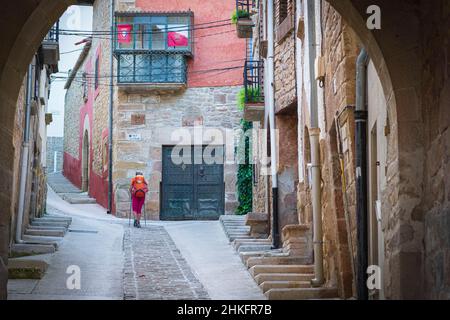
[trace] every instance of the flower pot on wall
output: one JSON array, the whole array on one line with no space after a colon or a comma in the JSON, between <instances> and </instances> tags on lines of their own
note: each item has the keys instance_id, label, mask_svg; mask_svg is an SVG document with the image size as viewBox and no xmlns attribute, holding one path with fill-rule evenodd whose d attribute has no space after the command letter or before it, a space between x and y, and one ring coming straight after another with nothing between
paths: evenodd
<instances>
[{"instance_id":1,"label":"flower pot on wall","mask_svg":"<svg viewBox=\"0 0 450 320\"><path fill-rule=\"evenodd\" d=\"M244 120L249 121L253 121L258 122L263 120L264 116L264 102L248 102L250 103L245 103L244 108L244 114L243 116Z\"/></svg>"},{"instance_id":2,"label":"flower pot on wall","mask_svg":"<svg viewBox=\"0 0 450 320\"><path fill-rule=\"evenodd\" d=\"M237 36L240 38L251 38L252 36L252 32L254 25L252 19L248 18L238 18L236 25L237 31Z\"/></svg>"}]
</instances>

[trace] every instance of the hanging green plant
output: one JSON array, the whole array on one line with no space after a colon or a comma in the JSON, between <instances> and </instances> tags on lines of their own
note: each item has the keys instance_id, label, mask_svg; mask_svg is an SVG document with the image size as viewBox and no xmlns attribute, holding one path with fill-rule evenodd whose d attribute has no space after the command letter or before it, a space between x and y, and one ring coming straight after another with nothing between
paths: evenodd
<instances>
[{"instance_id":1,"label":"hanging green plant","mask_svg":"<svg viewBox=\"0 0 450 320\"><path fill-rule=\"evenodd\" d=\"M250 162L250 139L247 135L241 143L245 143L245 151L244 155L245 159L238 159L241 160L246 160L244 161L239 161L237 176L237 182L236 184L237 188L239 205L236 210L236 215L244 215L252 211L252 186L253 170L252 165ZM241 128L244 133L248 130L252 128L252 123L241 119Z\"/></svg>"},{"instance_id":2,"label":"hanging green plant","mask_svg":"<svg viewBox=\"0 0 450 320\"><path fill-rule=\"evenodd\" d=\"M247 100L246 102L246 97L245 88L243 88L238 92L237 97L237 105L239 110L243 112L245 105L245 103L260 103L265 101L261 95L261 91L260 87L248 87L247 90Z\"/></svg>"},{"instance_id":3,"label":"hanging green plant","mask_svg":"<svg viewBox=\"0 0 450 320\"><path fill-rule=\"evenodd\" d=\"M240 9L237 11L235 10L232 14L231 18L231 22L234 24L237 24L238 19L241 18L249 18L250 16L249 12L248 12L245 10Z\"/></svg>"}]
</instances>

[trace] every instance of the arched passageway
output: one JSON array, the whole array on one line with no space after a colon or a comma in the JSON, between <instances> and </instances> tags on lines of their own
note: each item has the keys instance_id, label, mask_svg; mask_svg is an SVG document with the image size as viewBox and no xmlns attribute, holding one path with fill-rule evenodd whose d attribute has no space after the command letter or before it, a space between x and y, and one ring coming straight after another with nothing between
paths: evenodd
<instances>
[{"instance_id":1,"label":"arched passageway","mask_svg":"<svg viewBox=\"0 0 450 320\"><path fill-rule=\"evenodd\" d=\"M435 227L449 221L448 214L444 214L445 206L450 200L448 193L450 182L444 173L449 171L449 160L442 155L449 152L449 135L448 98L450 94L448 58L448 31L450 27L443 16L449 12L447 1L383 0L376 1L382 12L382 25L380 30L369 30L366 25L367 9L374 2L370 0L327 0L340 14L357 35L369 53L382 84L387 104L389 123L387 130L388 150L386 171L389 177L387 189L382 196L383 210L388 217L384 226L386 251L385 256L388 263L386 282L386 297L392 298L436 297L432 289L440 286L439 279L424 278L428 270L432 268L441 270L444 263L436 264L450 245L439 247L441 239L435 242L438 248L431 247L432 240L426 230L440 231ZM21 85L30 61L48 30L70 4L91 4L95 1L81 0L23 0L18 2L8 1L3 4L0 16L0 26L9 31L3 35L0 56L0 128L0 174L2 178L0 185L0 298L5 298L7 273L5 265L8 253L10 224L13 209L12 194L14 187L14 149L12 141L16 102ZM428 199L424 198L427 193L437 197ZM419 279L412 283L409 279Z\"/></svg>"}]
</instances>

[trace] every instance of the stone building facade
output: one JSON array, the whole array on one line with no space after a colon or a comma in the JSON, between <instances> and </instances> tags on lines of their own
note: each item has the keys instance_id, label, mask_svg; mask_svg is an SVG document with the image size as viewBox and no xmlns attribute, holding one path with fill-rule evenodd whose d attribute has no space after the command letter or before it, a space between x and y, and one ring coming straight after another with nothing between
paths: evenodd
<instances>
[{"instance_id":1,"label":"stone building facade","mask_svg":"<svg viewBox=\"0 0 450 320\"><path fill-rule=\"evenodd\" d=\"M241 69L234 70L233 60L240 57L245 51L245 42L236 38L234 34L226 33L220 36L208 35L209 31L195 26L227 19L234 5L232 2L213 1L208 5L186 1L175 3L168 3L164 1L119 1L118 13L137 12L151 14L158 11L170 14L174 12L192 12L193 16L192 29L196 29L192 40L195 45L192 56L187 58L187 79L185 88L170 90L154 88L140 89L136 92L117 82L116 87L114 120L113 180L114 184L114 200L116 211L119 216L125 216L130 209L129 181L137 170L142 171L149 182L149 191L146 201L146 209L150 219L161 219L161 202L163 198L164 175L163 154L165 148L179 143L171 137L178 129L190 134L188 141L183 141L187 145L209 144L206 132L213 130L221 131L223 137L239 128L242 114L237 107L236 97L242 85ZM222 214L234 214L238 204L236 192L236 177L237 167L235 163L223 163L223 194L224 202ZM221 141L218 145L224 145L224 154L234 153L233 146ZM205 136L199 140L194 140L194 133L196 129L203 130ZM230 26L219 27L216 31L228 31Z\"/></svg>"},{"instance_id":2,"label":"stone building facade","mask_svg":"<svg viewBox=\"0 0 450 320\"><path fill-rule=\"evenodd\" d=\"M112 152L113 212L120 216L128 216L130 209L129 183L136 171L142 171L150 184L145 208L150 219L160 219L160 200L162 196L160 189L163 183L163 149L178 143L170 139L171 134L177 130L200 128L205 132L217 128L224 136L238 128L242 114L238 111L236 97L242 83L241 71L234 61L245 48L245 42L226 32L220 37L209 34L209 29L199 28L195 32L192 41L192 55L186 58L187 69L185 86L179 89L155 88L155 83L135 84L131 83L121 84L119 68L121 58L120 43L116 43L113 62L113 148ZM88 130L89 154L88 183L88 192L104 207L108 206L109 116L110 96L110 40L95 36L90 39L88 53L82 53L82 59L72 71L67 84L66 105L64 174L77 185L83 189L83 141ZM115 1L115 21L121 21L121 16L150 16L163 12L170 16L174 12L192 12L194 30L196 25L216 24L231 12L232 3L216 3L226 9L219 12L199 5L194 6L187 1L169 5L163 1ZM223 165L223 213L233 214L238 204L236 193L236 166L231 163ZM110 1L100 0L94 3L94 20L93 30L110 30L110 16L104 13L110 11ZM88 85L86 100L80 104L83 92L83 71ZM223 140L224 152L233 153L233 146L228 148ZM217 31L227 31L231 26L218 26ZM207 145L208 140L187 143Z\"/></svg>"},{"instance_id":3,"label":"stone building facade","mask_svg":"<svg viewBox=\"0 0 450 320\"><path fill-rule=\"evenodd\" d=\"M279 224L284 238L295 228L302 231L306 241L311 241L313 222L310 171L307 164L311 162L310 136L310 87L309 63L318 64L323 77L317 80L320 138L321 204L325 277L324 287L336 287L341 297L356 296L357 253L362 250L357 240L357 182L355 125L356 83L356 62L363 46L369 53L366 69L368 121L367 144L367 171L368 264L381 267L381 290L369 290L369 298L376 299L417 298L421 297L447 299L449 293L445 280L448 276L447 241L448 230L444 231L448 219L446 191L448 173L445 169L448 150L445 143L448 124L448 89L446 85L448 65L448 29L440 28L448 23L448 5L444 1L433 4L425 1L419 5L422 14L410 19L409 29L405 27L396 38L403 37L402 45L415 49L402 56L422 61L416 68L408 68L404 63L381 54L370 30L349 16L350 6L338 1L316 1L317 38L312 43L307 34L306 1L278 1L274 2L275 24L275 79L275 114L277 132ZM255 179L253 204L256 212L271 213L271 178L266 175ZM286 201L284 187L295 195L297 221L285 221ZM308 56L310 46L315 44L320 61L310 62ZM264 149L260 144L268 137L258 136L254 151L260 154ZM289 159L295 159L297 172L286 170ZM425 21L429 21L421 39L415 36ZM293 24L283 23L286 12L292 14ZM379 41L393 38L385 34L386 38L379 34L374 37ZM398 12L407 12L394 5L390 9ZM312 247L306 247L299 253L304 255L306 250L313 252ZM393 49L386 45L381 50L386 53ZM289 113L290 103L297 112ZM268 127L262 120L257 126ZM259 15L267 13L259 9ZM268 20L257 17L253 20Z\"/></svg>"}]
</instances>

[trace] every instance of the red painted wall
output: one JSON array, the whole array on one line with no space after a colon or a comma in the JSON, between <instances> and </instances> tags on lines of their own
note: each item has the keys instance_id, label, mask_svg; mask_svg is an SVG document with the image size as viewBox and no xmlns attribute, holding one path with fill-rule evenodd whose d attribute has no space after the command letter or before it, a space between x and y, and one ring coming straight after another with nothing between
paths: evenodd
<instances>
[{"instance_id":1,"label":"red painted wall","mask_svg":"<svg viewBox=\"0 0 450 320\"><path fill-rule=\"evenodd\" d=\"M76 158L69 154L65 152L64 151L63 162L63 175L73 184L77 187L81 189L81 185L82 181L81 176L81 160L76 159Z\"/></svg>"},{"instance_id":2,"label":"red painted wall","mask_svg":"<svg viewBox=\"0 0 450 320\"><path fill-rule=\"evenodd\" d=\"M245 39L239 39L236 34L236 30L235 26L231 24L231 17L232 13L235 9L235 0L179 0L175 1L161 0L136 0L136 6L144 11L188 11L189 9L194 12L194 38L195 44L194 53L194 57L188 59L188 87L195 87L231 86L243 84L243 68L228 70L220 70L204 72L204 70L221 69L232 67L242 67L244 63L246 48ZM229 22L229 25L215 28L201 29L197 29L205 26L195 26L196 25L220 20L228 20L221 22L217 22L218 26Z\"/></svg>"}]
</instances>

